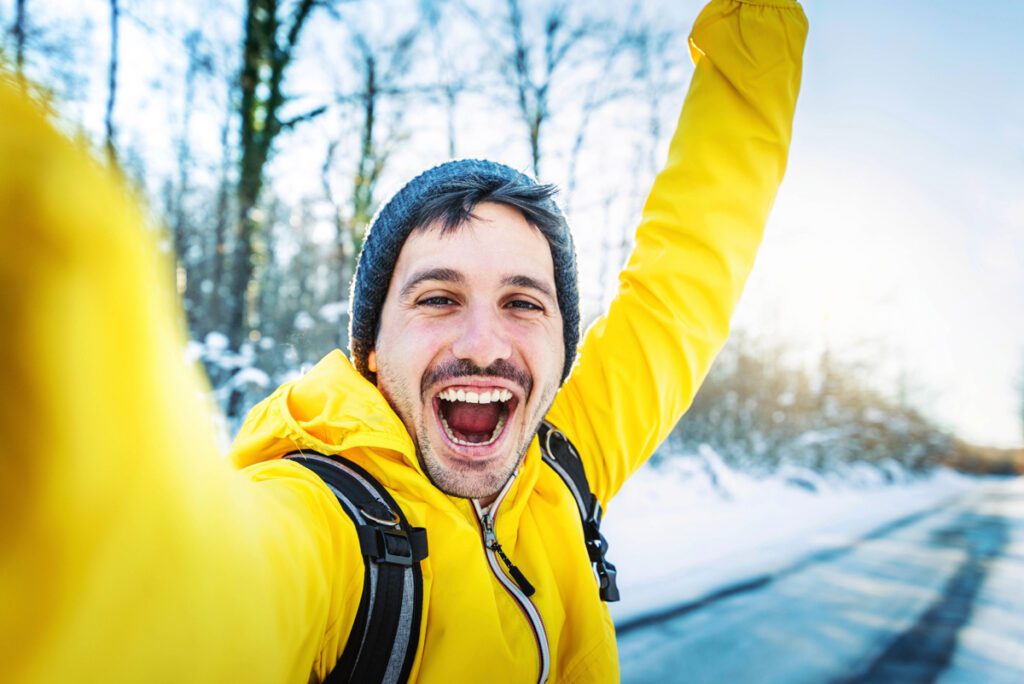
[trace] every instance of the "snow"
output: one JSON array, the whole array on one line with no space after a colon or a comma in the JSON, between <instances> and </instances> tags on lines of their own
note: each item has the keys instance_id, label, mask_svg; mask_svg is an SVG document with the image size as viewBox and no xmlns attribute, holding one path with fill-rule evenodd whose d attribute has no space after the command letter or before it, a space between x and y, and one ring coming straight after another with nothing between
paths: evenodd
<instances>
[{"instance_id":1,"label":"snow","mask_svg":"<svg viewBox=\"0 0 1024 684\"><path fill-rule=\"evenodd\" d=\"M616 565L622 600L609 606L614 620L620 626L642 616L696 600L727 587L784 569L813 553L846 546L880 526L934 507L978 485L981 480L940 469L929 475L913 476L894 463L850 466L843 472L828 476L798 467L783 468L770 477L760 478L731 469L706 445L699 453L641 469L610 504L602 529L610 544L608 559Z\"/></svg>"},{"instance_id":2,"label":"snow","mask_svg":"<svg viewBox=\"0 0 1024 684\"><path fill-rule=\"evenodd\" d=\"M211 351L220 351L222 352L228 349L229 343L228 338L220 332L211 332L204 338L205 346Z\"/></svg>"},{"instance_id":3,"label":"snow","mask_svg":"<svg viewBox=\"0 0 1024 684\"><path fill-rule=\"evenodd\" d=\"M327 322L332 323L339 323L348 312L348 301L337 301L323 305L319 310L320 317Z\"/></svg>"},{"instance_id":4,"label":"snow","mask_svg":"<svg viewBox=\"0 0 1024 684\"><path fill-rule=\"evenodd\" d=\"M316 322L312 315L305 311L299 311L294 318L293 325L296 330L302 331L306 331L311 329L315 326Z\"/></svg>"},{"instance_id":5,"label":"snow","mask_svg":"<svg viewBox=\"0 0 1024 684\"><path fill-rule=\"evenodd\" d=\"M858 533L863 510L813 506L814 511L826 513L823 520L802 525L810 538L829 528L837 535L808 553L800 547L779 573L769 570L740 584L725 585L702 601L662 606L651 620L619 620L619 653L623 682L776 682L816 684L820 682L933 681L945 684L976 682L1018 684L1024 681L1024 597L1019 591L1024 559L1024 478L969 478L941 472L926 480L876 487L865 497L866 511L881 503L886 511L874 515L881 524ZM765 523L758 519L744 531L763 533ZM796 514L806 514L806 506L798 506Z\"/></svg>"},{"instance_id":6,"label":"snow","mask_svg":"<svg viewBox=\"0 0 1024 684\"><path fill-rule=\"evenodd\" d=\"M270 387L271 383L269 375L262 370L252 367L247 367L242 369L232 377L229 383L230 386L235 387L242 386L248 384L265 389Z\"/></svg>"}]
</instances>

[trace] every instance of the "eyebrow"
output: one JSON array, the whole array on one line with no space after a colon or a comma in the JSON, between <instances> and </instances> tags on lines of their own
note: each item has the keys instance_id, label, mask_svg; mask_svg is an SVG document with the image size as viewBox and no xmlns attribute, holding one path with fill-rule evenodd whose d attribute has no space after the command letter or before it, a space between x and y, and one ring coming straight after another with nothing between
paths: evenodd
<instances>
[{"instance_id":1,"label":"eyebrow","mask_svg":"<svg viewBox=\"0 0 1024 684\"><path fill-rule=\"evenodd\" d=\"M400 291L400 297L404 297L418 285L426 281L438 281L462 284L466 281L461 272L448 268L432 268L415 273L405 284Z\"/></svg>"},{"instance_id":2,"label":"eyebrow","mask_svg":"<svg viewBox=\"0 0 1024 684\"><path fill-rule=\"evenodd\" d=\"M450 268L433 268L417 272L402 286L399 297L405 297L420 284L427 281L438 281L459 284L463 284L467 281L462 273ZM556 296L552 288L542 281L527 275L520 274L503 276L500 285L533 289L543 294L552 300L556 300Z\"/></svg>"},{"instance_id":3,"label":"eyebrow","mask_svg":"<svg viewBox=\"0 0 1024 684\"><path fill-rule=\"evenodd\" d=\"M504 286L509 286L529 288L540 292L552 300L557 300L554 291L545 283L532 277L524 275L510 275L504 277L500 283Z\"/></svg>"}]
</instances>

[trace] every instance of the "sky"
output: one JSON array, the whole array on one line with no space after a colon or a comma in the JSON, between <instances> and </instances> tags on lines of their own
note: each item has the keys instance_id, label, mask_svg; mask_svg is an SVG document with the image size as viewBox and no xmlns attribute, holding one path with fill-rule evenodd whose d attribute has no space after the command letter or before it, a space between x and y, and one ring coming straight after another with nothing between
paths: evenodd
<instances>
[{"instance_id":1,"label":"sky","mask_svg":"<svg viewBox=\"0 0 1024 684\"><path fill-rule=\"evenodd\" d=\"M803 3L811 25L787 177L779 193L763 247L736 320L739 327L790 341L812 359L823 350L867 364L892 387L903 377L910 397L946 426L979 445L1024 447L1024 389L1024 156L1024 42L1018 36L1024 21L1024 2L1001 0L971 3L951 0L857 1L808 0ZM167 104L153 66L180 58L160 33L142 33L134 20L123 23L123 84L117 115L123 124L157 118ZM106 3L80 0L56 0L66 18L89 14L95 27L92 52L106 54ZM689 26L701 3L652 0L642 9L666 15L665 25ZM100 130L104 80L101 73L92 76L89 101L78 113L89 130ZM223 36L237 36L233 8L217 3L204 12L208 24L224 24ZM584 291L598 272L614 277L592 261L604 257L605 243L592 250L580 249ZM215 144L220 119L214 106L195 123L196 136ZM462 123L487 135L503 128L487 121ZM508 140L493 140L478 153L500 154ZM195 22L193 3L183 3L179 23ZM155 144L171 138L138 126ZM685 82L676 94L666 94L668 104L682 102ZM609 146L605 153L625 158L630 151ZM319 151L301 162L318 168ZM287 185L295 175L288 169L277 177ZM128 4L133 16L144 15L142 6ZM3 8L4 20L12 16L13 0ZM160 171L155 154L149 169Z\"/></svg>"},{"instance_id":2,"label":"sky","mask_svg":"<svg viewBox=\"0 0 1024 684\"><path fill-rule=\"evenodd\" d=\"M942 422L977 443L1008 447L1022 446L1021 383L1024 378L1024 137L1024 46L1018 31L1024 24L1024 2L835 2L812 0L803 3L811 24L788 172L769 223L768 235L746 295L739 320L870 361L913 378L914 392Z\"/></svg>"}]
</instances>

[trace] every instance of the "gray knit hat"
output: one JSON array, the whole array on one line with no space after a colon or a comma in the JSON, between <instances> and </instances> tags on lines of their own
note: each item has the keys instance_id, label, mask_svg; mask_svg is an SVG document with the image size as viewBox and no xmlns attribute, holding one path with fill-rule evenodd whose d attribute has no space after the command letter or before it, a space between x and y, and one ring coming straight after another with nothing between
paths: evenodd
<instances>
[{"instance_id":1,"label":"gray knit hat","mask_svg":"<svg viewBox=\"0 0 1024 684\"><path fill-rule=\"evenodd\" d=\"M563 215L552 197L555 191L553 186L539 184L531 178L505 165L483 160L459 160L441 164L422 173L403 186L378 212L367 231L352 282L350 300L350 355L357 370L373 383L376 375L367 368L367 357L375 346L381 311L388 289L393 269L405 240L414 228L440 218L448 228L453 228L467 219L473 206L480 202L489 201L507 204L522 211L528 222L538 228L549 242L553 261L558 303L563 320L565 360L561 381L566 379L574 362L580 333L580 317L576 259L571 233ZM445 197L458 199L455 210L444 204Z\"/></svg>"}]
</instances>

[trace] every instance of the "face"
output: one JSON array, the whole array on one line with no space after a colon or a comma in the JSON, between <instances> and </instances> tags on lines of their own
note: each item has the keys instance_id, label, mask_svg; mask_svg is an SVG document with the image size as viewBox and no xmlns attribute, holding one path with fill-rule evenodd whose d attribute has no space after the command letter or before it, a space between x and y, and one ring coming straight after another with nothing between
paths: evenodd
<instances>
[{"instance_id":1,"label":"face","mask_svg":"<svg viewBox=\"0 0 1024 684\"><path fill-rule=\"evenodd\" d=\"M376 347L367 360L371 371L377 372L377 384L414 439L422 466L433 483L448 494L491 502L518 466L556 393L564 363L563 323L557 303L552 259L546 238L516 210L502 204L482 203L473 210L475 218L445 235L435 226L414 230L404 244L394 270L382 311Z\"/></svg>"}]
</instances>

